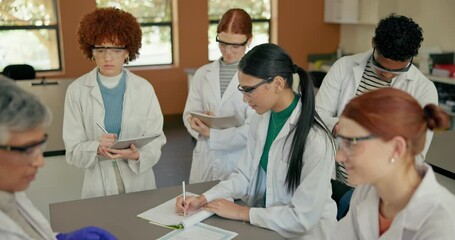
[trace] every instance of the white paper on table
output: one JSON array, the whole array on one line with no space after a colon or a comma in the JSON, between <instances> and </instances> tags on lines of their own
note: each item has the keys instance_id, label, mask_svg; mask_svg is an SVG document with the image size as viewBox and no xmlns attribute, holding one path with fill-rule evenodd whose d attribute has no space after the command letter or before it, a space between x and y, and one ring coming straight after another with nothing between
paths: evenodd
<instances>
[{"instance_id":1,"label":"white paper on table","mask_svg":"<svg viewBox=\"0 0 455 240\"><path fill-rule=\"evenodd\" d=\"M180 215L175 212L175 206L176 198L173 198L168 201L164 203L146 211L136 216L142 219L149 221L150 223L174 229L184 228L188 228L196 224L213 215L215 213L200 209L197 211L191 212L184 216ZM186 196L197 196L199 195L190 192L186 192ZM228 200L233 201L232 198Z\"/></svg>"},{"instance_id":2,"label":"white paper on table","mask_svg":"<svg viewBox=\"0 0 455 240\"><path fill-rule=\"evenodd\" d=\"M175 230L158 239L161 240L191 240L195 239L202 240L229 240L234 238L238 233L230 231L225 230L217 227L212 226L202 223L198 223L190 228L181 230Z\"/></svg>"}]
</instances>

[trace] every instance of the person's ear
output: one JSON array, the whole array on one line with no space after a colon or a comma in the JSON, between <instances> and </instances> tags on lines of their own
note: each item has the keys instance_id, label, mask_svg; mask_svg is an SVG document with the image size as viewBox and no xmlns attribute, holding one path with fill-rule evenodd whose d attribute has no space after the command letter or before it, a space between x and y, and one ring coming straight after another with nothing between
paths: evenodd
<instances>
[{"instance_id":1,"label":"person's ear","mask_svg":"<svg viewBox=\"0 0 455 240\"><path fill-rule=\"evenodd\" d=\"M407 142L404 138L400 136L397 136L393 138L392 141L394 145L394 152L393 156L397 158L398 159L404 159L408 152L409 151Z\"/></svg>"},{"instance_id":2,"label":"person's ear","mask_svg":"<svg viewBox=\"0 0 455 240\"><path fill-rule=\"evenodd\" d=\"M375 48L375 44L374 37L372 37L371 42L372 48Z\"/></svg>"},{"instance_id":3,"label":"person's ear","mask_svg":"<svg viewBox=\"0 0 455 240\"><path fill-rule=\"evenodd\" d=\"M286 81L283 77L279 76L276 76L273 81L273 83L275 87L277 90L281 90L285 88L286 82Z\"/></svg>"}]
</instances>

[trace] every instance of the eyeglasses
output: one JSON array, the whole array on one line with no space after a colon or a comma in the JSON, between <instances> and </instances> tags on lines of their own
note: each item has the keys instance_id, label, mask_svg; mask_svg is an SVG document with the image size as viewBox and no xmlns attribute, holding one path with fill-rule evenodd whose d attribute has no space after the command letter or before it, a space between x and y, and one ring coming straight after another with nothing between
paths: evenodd
<instances>
[{"instance_id":1,"label":"eyeglasses","mask_svg":"<svg viewBox=\"0 0 455 240\"><path fill-rule=\"evenodd\" d=\"M0 149L2 149L11 152L16 152L21 153L23 157L27 158L29 162L31 162L33 158L31 157L35 157L39 154L43 153L47 143L48 138L48 134L45 134L43 139L38 142L25 146L19 146L21 147L16 146L6 145L0 145Z\"/></svg>"},{"instance_id":2,"label":"eyeglasses","mask_svg":"<svg viewBox=\"0 0 455 240\"><path fill-rule=\"evenodd\" d=\"M375 47L373 50L373 53L371 57L372 66L378 70L384 72L393 74L398 75L408 71L410 68L412 64L413 57L412 56L407 66L403 68L397 69L390 69L386 68L376 61L375 56L374 58L375 52Z\"/></svg>"},{"instance_id":3,"label":"eyeglasses","mask_svg":"<svg viewBox=\"0 0 455 240\"><path fill-rule=\"evenodd\" d=\"M273 80L274 77L270 77L268 78L263 80L257 84L253 86L241 86L239 83L238 87L237 87L240 92L249 96L251 96L252 93L253 95L253 91L262 85L266 83L272 82L270 81Z\"/></svg>"},{"instance_id":4,"label":"eyeglasses","mask_svg":"<svg viewBox=\"0 0 455 240\"><path fill-rule=\"evenodd\" d=\"M108 53L112 56L119 57L117 56L121 56L126 48L126 46L121 47L109 46L92 46L92 51L94 55L99 56L103 56L107 53Z\"/></svg>"},{"instance_id":5,"label":"eyeglasses","mask_svg":"<svg viewBox=\"0 0 455 240\"><path fill-rule=\"evenodd\" d=\"M340 135L337 135L335 141L336 139L336 145L340 147L338 148L342 150L348 155L352 155L353 151L354 151L354 147L357 143L361 141L365 141L375 139L377 139L377 137L373 135L371 135L360 137L348 137Z\"/></svg>"},{"instance_id":6,"label":"eyeglasses","mask_svg":"<svg viewBox=\"0 0 455 240\"><path fill-rule=\"evenodd\" d=\"M238 51L242 49L248 42L249 38L244 42L242 43L230 43L223 41L219 39L219 36L216 36L216 41L219 45L220 48L226 49L230 48L233 51Z\"/></svg>"}]
</instances>

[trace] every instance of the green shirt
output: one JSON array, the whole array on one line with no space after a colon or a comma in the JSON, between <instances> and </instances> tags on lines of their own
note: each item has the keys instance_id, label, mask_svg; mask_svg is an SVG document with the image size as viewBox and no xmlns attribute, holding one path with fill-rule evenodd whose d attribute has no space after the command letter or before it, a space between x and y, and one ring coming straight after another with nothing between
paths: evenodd
<instances>
[{"instance_id":1,"label":"green shirt","mask_svg":"<svg viewBox=\"0 0 455 240\"><path fill-rule=\"evenodd\" d=\"M279 112L271 112L268 129L267 135L262 155L260 160L260 164L263 170L267 172L268 159L270 148L273 142L281 130L287 120L292 113L296 106L299 100L299 96L295 95L292 103L285 109Z\"/></svg>"}]
</instances>

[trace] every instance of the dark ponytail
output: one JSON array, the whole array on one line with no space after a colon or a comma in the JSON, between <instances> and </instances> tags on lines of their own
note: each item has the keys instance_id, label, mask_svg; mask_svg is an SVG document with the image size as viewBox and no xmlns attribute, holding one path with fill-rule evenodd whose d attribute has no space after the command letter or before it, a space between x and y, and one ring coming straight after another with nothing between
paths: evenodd
<instances>
[{"instance_id":1,"label":"dark ponytail","mask_svg":"<svg viewBox=\"0 0 455 240\"><path fill-rule=\"evenodd\" d=\"M316 126L326 131L329 136L329 131L315 110L315 97L312 79L306 71L300 67L296 69L300 79L299 85L300 99L302 105L300 115L298 119L298 122L293 130L295 132L292 141L291 149L289 159L289 167L287 172L286 181L287 188L289 192L294 192L296 188L300 185L301 173L304 163L302 157L305 151L306 139L312 127Z\"/></svg>"}]
</instances>

